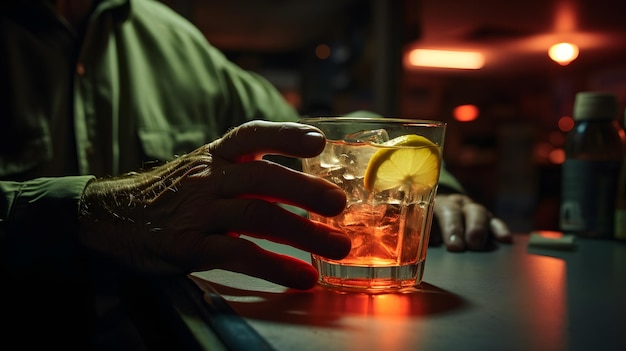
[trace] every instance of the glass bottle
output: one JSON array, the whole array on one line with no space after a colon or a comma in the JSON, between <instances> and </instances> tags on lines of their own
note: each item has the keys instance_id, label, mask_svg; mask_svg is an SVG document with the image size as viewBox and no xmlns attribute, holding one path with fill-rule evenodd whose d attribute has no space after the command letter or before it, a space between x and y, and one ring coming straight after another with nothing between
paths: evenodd
<instances>
[{"instance_id":1,"label":"glass bottle","mask_svg":"<svg viewBox=\"0 0 626 351\"><path fill-rule=\"evenodd\" d=\"M614 223L617 187L619 174L624 155L623 141L620 134L621 126L617 119L617 99L613 94L598 92L580 92L576 94L573 112L574 128L566 135L565 150L566 158L562 166L561 202L560 207L560 231L584 237L613 239L614 235Z\"/></svg>"},{"instance_id":2,"label":"glass bottle","mask_svg":"<svg viewBox=\"0 0 626 351\"><path fill-rule=\"evenodd\" d=\"M624 145L624 157L622 163L621 170L618 182L618 188L614 221L615 231L615 238L621 240L626 240L626 131L625 133L626 125L626 110L624 116L624 122L622 132L622 137Z\"/></svg>"}]
</instances>

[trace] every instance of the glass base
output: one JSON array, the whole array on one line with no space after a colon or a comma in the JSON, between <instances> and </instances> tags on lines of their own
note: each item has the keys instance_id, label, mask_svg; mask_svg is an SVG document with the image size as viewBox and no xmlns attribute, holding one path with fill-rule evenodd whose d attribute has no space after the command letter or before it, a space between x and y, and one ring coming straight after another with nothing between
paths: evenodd
<instances>
[{"instance_id":1,"label":"glass base","mask_svg":"<svg viewBox=\"0 0 626 351\"><path fill-rule=\"evenodd\" d=\"M338 290L363 292L370 293L380 293L395 292L403 289L417 286L421 283L423 276L425 262L421 261L416 263L402 266L350 266L326 261L313 257L313 264L320 274L319 283L324 286Z\"/></svg>"}]
</instances>

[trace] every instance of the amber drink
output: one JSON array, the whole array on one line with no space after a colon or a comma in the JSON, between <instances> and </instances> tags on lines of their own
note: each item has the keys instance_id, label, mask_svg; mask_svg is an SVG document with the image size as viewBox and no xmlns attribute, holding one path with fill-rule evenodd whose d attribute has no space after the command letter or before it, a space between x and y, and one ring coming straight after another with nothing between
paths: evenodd
<instances>
[{"instance_id":1,"label":"amber drink","mask_svg":"<svg viewBox=\"0 0 626 351\"><path fill-rule=\"evenodd\" d=\"M446 124L434 121L381 118L328 117L301 119L301 123L311 124L321 129L327 137L326 147L319 156L302 160L304 172L324 178L340 186L347 194L346 208L339 216L326 217L313 213L309 213L310 219L339 228L351 237L352 249L346 257L340 260L332 260L312 254L312 262L319 272L321 285L345 290L354 290L366 292L385 292L416 286L422 281L433 213L433 208L441 164L441 156Z\"/></svg>"}]
</instances>

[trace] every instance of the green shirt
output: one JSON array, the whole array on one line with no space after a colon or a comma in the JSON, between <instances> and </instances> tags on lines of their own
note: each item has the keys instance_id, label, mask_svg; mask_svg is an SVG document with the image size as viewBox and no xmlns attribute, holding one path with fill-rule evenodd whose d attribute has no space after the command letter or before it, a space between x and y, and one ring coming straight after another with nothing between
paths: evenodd
<instances>
[{"instance_id":1,"label":"green shirt","mask_svg":"<svg viewBox=\"0 0 626 351\"><path fill-rule=\"evenodd\" d=\"M231 127L253 119L268 119L276 121L295 121L299 116L272 85L256 74L242 70L226 59L222 53L208 43L202 33L187 21L159 2L146 0L106 0L99 3L89 18L83 39L61 19L47 1L15 0L0 4L0 82L0 174L0 237L31 234L39 236L73 232L64 228L75 228L77 201L86 183L94 176L115 175L135 170L154 160L167 160L217 138Z\"/></svg>"},{"instance_id":2,"label":"green shirt","mask_svg":"<svg viewBox=\"0 0 626 351\"><path fill-rule=\"evenodd\" d=\"M11 266L28 267L68 251L45 249L71 243L77 227L78 200L87 182L94 178L135 171L155 160L165 161L219 137L232 127L253 119L266 119L276 121L295 121L299 115L266 80L254 73L243 70L227 60L223 54L210 44L196 27L161 3L149 0L103 0L98 3L88 21L82 36L60 19L48 1L14 0L0 4L0 226L0 238L3 258L8 258ZM445 172L441 179L458 188L456 181Z\"/></svg>"}]
</instances>

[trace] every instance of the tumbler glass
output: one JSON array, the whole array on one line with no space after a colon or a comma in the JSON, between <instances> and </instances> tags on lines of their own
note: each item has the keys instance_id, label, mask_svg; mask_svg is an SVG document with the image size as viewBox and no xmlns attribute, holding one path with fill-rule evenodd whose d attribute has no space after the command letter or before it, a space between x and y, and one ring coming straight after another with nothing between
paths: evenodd
<instances>
[{"instance_id":1,"label":"tumbler glass","mask_svg":"<svg viewBox=\"0 0 626 351\"><path fill-rule=\"evenodd\" d=\"M388 292L418 285L422 282L432 220L434 202L440 171L446 124L438 121L393 118L349 117L303 117L299 122L317 127L325 134L327 141L324 149L320 155L302 160L304 172L321 177L341 187L347 195L347 203L344 211L336 217L326 217L310 212L310 219L339 228L350 236L352 244L351 252L342 260L332 260L312 254L312 263L319 272L321 285L337 289L367 292Z\"/></svg>"}]
</instances>

